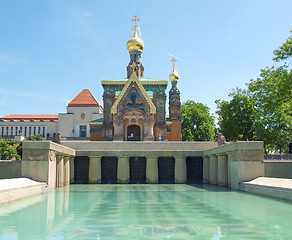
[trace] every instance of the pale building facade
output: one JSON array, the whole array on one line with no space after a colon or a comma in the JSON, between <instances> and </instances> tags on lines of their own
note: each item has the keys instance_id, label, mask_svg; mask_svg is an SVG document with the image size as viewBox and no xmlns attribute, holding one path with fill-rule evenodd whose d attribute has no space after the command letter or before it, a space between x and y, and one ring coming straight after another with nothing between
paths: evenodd
<instances>
[{"instance_id":1,"label":"pale building facade","mask_svg":"<svg viewBox=\"0 0 292 240\"><path fill-rule=\"evenodd\" d=\"M58 132L60 133L62 138L73 139L89 139L90 135L90 131L89 122L99 119L103 117L103 110L88 89L84 89L67 105L67 113L61 113L57 115L10 115L0 118L0 138L7 139L13 139L21 133L22 136L27 137L33 135L42 134L43 138L51 138Z\"/></svg>"}]
</instances>

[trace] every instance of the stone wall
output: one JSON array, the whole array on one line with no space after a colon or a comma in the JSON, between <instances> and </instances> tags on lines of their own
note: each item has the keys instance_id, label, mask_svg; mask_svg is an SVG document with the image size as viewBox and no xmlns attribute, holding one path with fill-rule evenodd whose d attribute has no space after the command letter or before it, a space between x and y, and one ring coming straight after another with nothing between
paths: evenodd
<instances>
[{"instance_id":1,"label":"stone wall","mask_svg":"<svg viewBox=\"0 0 292 240\"><path fill-rule=\"evenodd\" d=\"M292 160L284 161L286 160L279 160L277 161L266 161L264 162L265 174L266 177L281 178L285 178L292 179Z\"/></svg>"},{"instance_id":2,"label":"stone wall","mask_svg":"<svg viewBox=\"0 0 292 240\"><path fill-rule=\"evenodd\" d=\"M21 161L15 160L0 160L0 179L17 178L21 177Z\"/></svg>"},{"instance_id":3,"label":"stone wall","mask_svg":"<svg viewBox=\"0 0 292 240\"><path fill-rule=\"evenodd\" d=\"M233 189L239 189L239 185L241 182L248 181L255 178L260 176L264 176L264 166L263 159L264 161L263 148L263 142L250 141L252 142L237 142L220 146L216 148L211 149L204 151L203 156L203 178L205 183L208 183L221 186L229 187Z\"/></svg>"}]
</instances>

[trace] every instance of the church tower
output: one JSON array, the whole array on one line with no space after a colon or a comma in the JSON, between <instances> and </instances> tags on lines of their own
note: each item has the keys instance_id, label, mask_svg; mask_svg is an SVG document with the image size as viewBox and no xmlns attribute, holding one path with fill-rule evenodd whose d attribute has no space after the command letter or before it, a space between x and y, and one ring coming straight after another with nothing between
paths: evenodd
<instances>
[{"instance_id":1,"label":"church tower","mask_svg":"<svg viewBox=\"0 0 292 240\"><path fill-rule=\"evenodd\" d=\"M130 61L127 67L127 78L131 78L130 77L134 71L135 71L138 78L143 78L144 76L144 68L141 62L141 55L144 48L144 43L142 39L141 38L141 33L140 28L138 25L138 23L140 19L135 15L133 19L132 18L133 24L133 25L131 33L132 37L127 43L127 48L130 54Z\"/></svg>"},{"instance_id":2,"label":"church tower","mask_svg":"<svg viewBox=\"0 0 292 240\"><path fill-rule=\"evenodd\" d=\"M171 127L170 141L181 141L181 111L180 92L178 88L177 89L178 78L179 80L179 75L177 72L176 60L174 56L172 60L172 71L169 77L171 82L172 86L169 92L169 113L170 121L172 122Z\"/></svg>"},{"instance_id":3,"label":"church tower","mask_svg":"<svg viewBox=\"0 0 292 240\"><path fill-rule=\"evenodd\" d=\"M136 14L132 20L133 24L131 36L127 43L127 49L130 55L130 61L127 67L127 78L121 79L100 81L104 89L103 99L104 103L104 117L102 127L103 135L102 140L109 141L163 141L167 140L167 128L165 114L166 97L165 90L166 92L168 82L164 80L152 79L144 78L144 68L141 61L141 56L144 49L144 43L141 37L140 29L138 25L139 19Z\"/></svg>"}]
</instances>

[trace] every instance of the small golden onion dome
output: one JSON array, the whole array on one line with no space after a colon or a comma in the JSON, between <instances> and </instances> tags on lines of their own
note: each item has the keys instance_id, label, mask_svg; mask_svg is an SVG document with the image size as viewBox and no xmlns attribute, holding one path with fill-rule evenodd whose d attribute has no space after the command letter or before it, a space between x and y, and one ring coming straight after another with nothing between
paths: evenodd
<instances>
[{"instance_id":1,"label":"small golden onion dome","mask_svg":"<svg viewBox=\"0 0 292 240\"><path fill-rule=\"evenodd\" d=\"M171 81L176 80L180 79L179 78L179 75L175 69L173 69L173 70L169 77Z\"/></svg>"},{"instance_id":2,"label":"small golden onion dome","mask_svg":"<svg viewBox=\"0 0 292 240\"><path fill-rule=\"evenodd\" d=\"M136 32L135 32L133 36L127 43L127 47L128 51L136 50L143 51L144 47L144 43L142 39L138 36Z\"/></svg>"}]
</instances>

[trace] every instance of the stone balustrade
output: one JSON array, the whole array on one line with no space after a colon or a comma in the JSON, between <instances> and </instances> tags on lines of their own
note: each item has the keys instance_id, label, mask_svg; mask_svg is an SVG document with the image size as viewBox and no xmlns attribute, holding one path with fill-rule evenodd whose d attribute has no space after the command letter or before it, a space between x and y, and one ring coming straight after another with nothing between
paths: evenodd
<instances>
[{"instance_id":1,"label":"stone balustrade","mask_svg":"<svg viewBox=\"0 0 292 240\"><path fill-rule=\"evenodd\" d=\"M239 189L239 183L244 181L248 181L258 177L264 176L264 165L263 142L250 141L252 142L237 142L220 146L218 147L206 150L203 153L203 178L204 182L216 185L227 187L234 189Z\"/></svg>"},{"instance_id":2,"label":"stone balustrade","mask_svg":"<svg viewBox=\"0 0 292 240\"><path fill-rule=\"evenodd\" d=\"M36 181L42 182L46 182L49 188L53 189L56 187L60 187L71 184L70 182L74 181L74 162L75 150L65 146L48 141L23 141L23 148L21 170L21 175L24 177L30 178Z\"/></svg>"}]
</instances>

